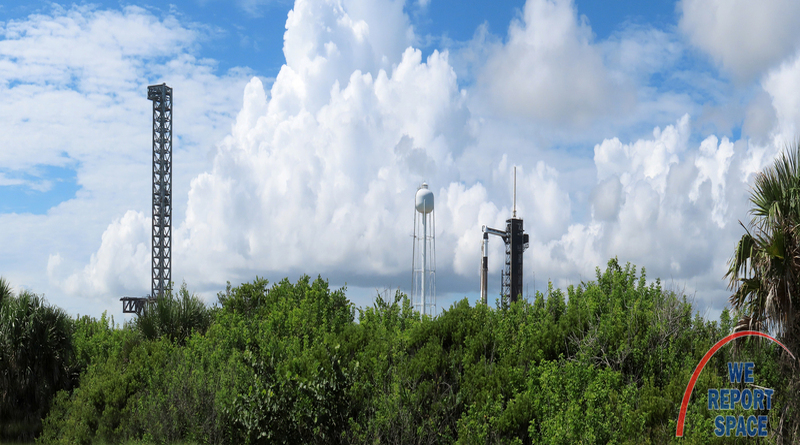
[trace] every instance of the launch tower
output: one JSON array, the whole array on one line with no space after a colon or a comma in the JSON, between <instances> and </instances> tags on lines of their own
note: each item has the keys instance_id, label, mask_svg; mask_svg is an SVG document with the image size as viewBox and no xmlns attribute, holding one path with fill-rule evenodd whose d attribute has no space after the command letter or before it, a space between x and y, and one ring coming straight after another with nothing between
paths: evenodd
<instances>
[{"instance_id":1,"label":"launch tower","mask_svg":"<svg viewBox=\"0 0 800 445\"><path fill-rule=\"evenodd\" d=\"M151 294L146 297L121 297L124 313L140 313L146 304L171 288L172 192L172 126L173 90L165 84L148 86L147 98L152 102L153 109L152 122L152 219L151 244L152 248L151 265Z\"/></svg>"},{"instance_id":2,"label":"launch tower","mask_svg":"<svg viewBox=\"0 0 800 445\"><path fill-rule=\"evenodd\" d=\"M501 296L509 302L515 302L523 292L523 254L529 245L529 235L524 233L523 220L517 217L516 210L516 166L514 172L513 199L513 208L512 217L506 221L506 230L502 231L485 226L482 227L483 237L481 271L480 278L482 303L487 304L488 296L488 235L494 235L502 238L505 245L505 257L504 268L501 274Z\"/></svg>"}]
</instances>

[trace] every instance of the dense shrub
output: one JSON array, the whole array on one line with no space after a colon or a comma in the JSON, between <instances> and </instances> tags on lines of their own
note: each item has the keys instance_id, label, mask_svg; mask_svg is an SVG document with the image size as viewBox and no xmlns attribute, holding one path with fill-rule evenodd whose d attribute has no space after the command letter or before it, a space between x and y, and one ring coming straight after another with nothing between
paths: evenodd
<instances>
[{"instance_id":1,"label":"dense shrub","mask_svg":"<svg viewBox=\"0 0 800 445\"><path fill-rule=\"evenodd\" d=\"M182 345L193 332L205 332L211 321L211 314L201 299L195 295L190 294L184 282L176 296L169 290L145 306L141 314L136 318L135 327L143 335L145 339L152 340L165 337L172 341Z\"/></svg>"},{"instance_id":2,"label":"dense shrub","mask_svg":"<svg viewBox=\"0 0 800 445\"><path fill-rule=\"evenodd\" d=\"M493 308L460 300L436 318L420 317L407 297L399 292L388 301L378 295L372 307L359 309L358 323L343 290L330 290L325 280L303 277L295 283L284 280L271 286L262 278L219 294L219 307L209 311L209 327L177 330L167 324L148 335L141 320L134 326L110 327L105 320L77 320L77 361L83 369L79 388L57 394L40 442L85 443L131 440L159 443L182 441L205 443L553 443L673 443L680 401L694 367L708 348L730 331L733 317L725 310L719 323L703 320L684 296L662 289L659 281L648 283L644 271L611 260L595 281L535 294L532 299ZM756 362L756 384L778 390L770 422L774 428L782 408L780 362L774 346L749 340L720 351L700 375L687 416L684 443L730 443L730 438L715 438L711 421L719 413L706 409L707 388L728 386L726 361L743 358Z\"/></svg>"}]
</instances>

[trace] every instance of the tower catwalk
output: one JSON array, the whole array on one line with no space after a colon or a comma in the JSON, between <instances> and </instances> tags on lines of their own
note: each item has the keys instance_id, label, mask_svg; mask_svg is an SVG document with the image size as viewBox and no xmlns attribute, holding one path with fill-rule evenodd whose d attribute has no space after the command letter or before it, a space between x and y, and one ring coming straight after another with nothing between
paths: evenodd
<instances>
[{"instance_id":1,"label":"tower catwalk","mask_svg":"<svg viewBox=\"0 0 800 445\"><path fill-rule=\"evenodd\" d=\"M148 86L148 98L153 104L152 146L153 150L152 177L152 262L151 299L162 295L171 285L171 263L172 163L172 108L173 102L172 89L165 84Z\"/></svg>"}]
</instances>

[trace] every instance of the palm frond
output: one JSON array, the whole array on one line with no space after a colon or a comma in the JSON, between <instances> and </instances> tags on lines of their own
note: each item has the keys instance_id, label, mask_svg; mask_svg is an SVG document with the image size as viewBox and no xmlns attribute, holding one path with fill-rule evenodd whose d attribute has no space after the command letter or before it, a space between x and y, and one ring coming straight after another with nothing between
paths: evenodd
<instances>
[{"instance_id":1,"label":"palm frond","mask_svg":"<svg viewBox=\"0 0 800 445\"><path fill-rule=\"evenodd\" d=\"M13 292L12 288L10 284L7 280L0 276L0 307L2 307L4 301L9 298L13 296Z\"/></svg>"},{"instance_id":2,"label":"palm frond","mask_svg":"<svg viewBox=\"0 0 800 445\"><path fill-rule=\"evenodd\" d=\"M728 262L728 269L725 276L728 280L728 286L733 292L729 300L733 308L743 315L736 329L746 326L773 329L779 332L786 332L794 319L794 308L798 294L798 280L800 276L800 142L786 149L777 157L772 165L756 175L750 195L751 209L751 220L747 226L739 222L745 230Z\"/></svg>"}]
</instances>

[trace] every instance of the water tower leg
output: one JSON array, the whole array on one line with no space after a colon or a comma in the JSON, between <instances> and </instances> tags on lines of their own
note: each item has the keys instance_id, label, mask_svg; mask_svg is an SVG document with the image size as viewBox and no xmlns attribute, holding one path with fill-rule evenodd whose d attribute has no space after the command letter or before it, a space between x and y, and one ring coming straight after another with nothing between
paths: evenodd
<instances>
[{"instance_id":1,"label":"water tower leg","mask_svg":"<svg viewBox=\"0 0 800 445\"><path fill-rule=\"evenodd\" d=\"M421 292L422 314L426 314L426 300L425 285L428 278L427 255L427 214L423 213L422 215L423 227L423 275Z\"/></svg>"}]
</instances>

